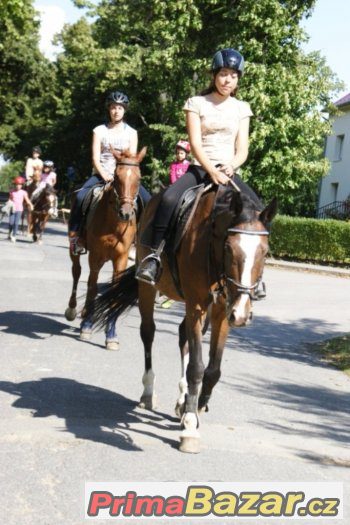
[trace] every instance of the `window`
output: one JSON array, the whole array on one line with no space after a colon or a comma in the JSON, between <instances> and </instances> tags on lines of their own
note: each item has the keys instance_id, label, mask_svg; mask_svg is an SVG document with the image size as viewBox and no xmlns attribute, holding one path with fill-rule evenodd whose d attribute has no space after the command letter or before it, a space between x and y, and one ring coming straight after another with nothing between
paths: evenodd
<instances>
[{"instance_id":1,"label":"window","mask_svg":"<svg viewBox=\"0 0 350 525\"><path fill-rule=\"evenodd\" d=\"M338 190L339 184L337 183L331 183L331 202L333 202L337 201Z\"/></svg>"},{"instance_id":2,"label":"window","mask_svg":"<svg viewBox=\"0 0 350 525\"><path fill-rule=\"evenodd\" d=\"M342 158L342 154L344 139L344 134L336 136L335 148L334 155L334 161L340 161Z\"/></svg>"}]
</instances>

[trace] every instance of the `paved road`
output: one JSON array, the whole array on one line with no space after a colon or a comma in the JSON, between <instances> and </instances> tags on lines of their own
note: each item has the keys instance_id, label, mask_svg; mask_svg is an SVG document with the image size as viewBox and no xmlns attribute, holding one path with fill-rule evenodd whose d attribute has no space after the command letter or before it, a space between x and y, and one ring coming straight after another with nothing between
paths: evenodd
<instances>
[{"instance_id":1,"label":"paved road","mask_svg":"<svg viewBox=\"0 0 350 525\"><path fill-rule=\"evenodd\" d=\"M138 315L135 309L119 323L121 351L108 353L103 346L103 334L96 334L89 344L78 340L78 320L69 325L63 316L70 290L70 269L64 225L51 223L42 246L33 245L23 237L15 246L7 241L5 229L0 227L0 342L1 346L0 417L0 523L8 525L83 525L84 481L156 481L160 480L189 481L346 481L345 492L349 502L349 436L350 378L324 364L311 352L306 343L350 331L349 301L350 279L268 268L265 273L269 299L255 305L255 320L249 328L232 331L224 358L222 378L214 393L209 412L202 416L202 452L198 456L178 453L178 424L173 413L180 370L177 348L176 331L183 307L177 305L167 311L157 310L156 365L159 407L154 413L135 408L141 392L143 361L138 331ZM81 291L86 287L87 272L85 259ZM101 277L108 281L110 270L108 266Z\"/></svg>"}]
</instances>

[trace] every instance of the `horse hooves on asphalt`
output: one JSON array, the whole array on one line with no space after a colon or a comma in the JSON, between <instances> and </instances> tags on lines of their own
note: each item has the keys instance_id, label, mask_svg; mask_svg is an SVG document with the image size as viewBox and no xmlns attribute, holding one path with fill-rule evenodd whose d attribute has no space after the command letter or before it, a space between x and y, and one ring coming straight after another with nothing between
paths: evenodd
<instances>
[{"instance_id":1,"label":"horse hooves on asphalt","mask_svg":"<svg viewBox=\"0 0 350 525\"><path fill-rule=\"evenodd\" d=\"M92 331L90 330L82 330L80 333L80 340L85 341L89 341L91 339L92 335Z\"/></svg>"},{"instance_id":2,"label":"horse hooves on asphalt","mask_svg":"<svg viewBox=\"0 0 350 525\"><path fill-rule=\"evenodd\" d=\"M106 341L105 346L106 344L106 350L114 351L118 351L120 348L120 346L119 341L115 341L115 340L113 341Z\"/></svg>"},{"instance_id":3,"label":"horse hooves on asphalt","mask_svg":"<svg viewBox=\"0 0 350 525\"><path fill-rule=\"evenodd\" d=\"M180 440L180 444L179 449L181 452L188 453L196 454L200 453L200 438L198 437L181 437Z\"/></svg>"},{"instance_id":4,"label":"horse hooves on asphalt","mask_svg":"<svg viewBox=\"0 0 350 525\"><path fill-rule=\"evenodd\" d=\"M157 402L156 395L145 395L147 396L142 396L140 402L138 406L140 408L150 410L155 410L153 409L157 408Z\"/></svg>"},{"instance_id":5,"label":"horse hooves on asphalt","mask_svg":"<svg viewBox=\"0 0 350 525\"><path fill-rule=\"evenodd\" d=\"M65 311L65 316L66 320L71 321L75 320L77 313L76 309L68 307Z\"/></svg>"}]
</instances>

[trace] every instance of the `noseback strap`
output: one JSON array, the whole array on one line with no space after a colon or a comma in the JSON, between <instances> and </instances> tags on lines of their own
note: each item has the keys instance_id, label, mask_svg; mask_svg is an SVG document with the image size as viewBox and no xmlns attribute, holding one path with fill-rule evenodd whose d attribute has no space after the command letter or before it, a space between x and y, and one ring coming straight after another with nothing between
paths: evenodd
<instances>
[{"instance_id":1,"label":"noseback strap","mask_svg":"<svg viewBox=\"0 0 350 525\"><path fill-rule=\"evenodd\" d=\"M228 234L233 234L237 233L249 235L256 235L269 236L270 232L266 230L258 231L260 230L247 230L236 228L230 228L227 230Z\"/></svg>"}]
</instances>

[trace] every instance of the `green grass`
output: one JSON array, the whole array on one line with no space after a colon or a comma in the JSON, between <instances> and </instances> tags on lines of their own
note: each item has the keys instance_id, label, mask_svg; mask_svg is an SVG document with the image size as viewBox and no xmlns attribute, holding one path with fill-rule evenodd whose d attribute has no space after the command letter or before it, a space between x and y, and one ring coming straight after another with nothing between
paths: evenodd
<instances>
[{"instance_id":1,"label":"green grass","mask_svg":"<svg viewBox=\"0 0 350 525\"><path fill-rule=\"evenodd\" d=\"M320 353L325 361L335 366L339 369L350 375L350 333L342 336L337 337L316 343L312 345L315 350Z\"/></svg>"}]
</instances>

